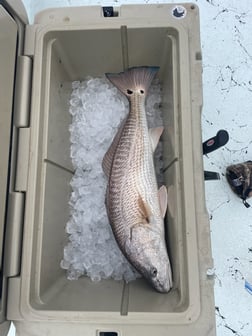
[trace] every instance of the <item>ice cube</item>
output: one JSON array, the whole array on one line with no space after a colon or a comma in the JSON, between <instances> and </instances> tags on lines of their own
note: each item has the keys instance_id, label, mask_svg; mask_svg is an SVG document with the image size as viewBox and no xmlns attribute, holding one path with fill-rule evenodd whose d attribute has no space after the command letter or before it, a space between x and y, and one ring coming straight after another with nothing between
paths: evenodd
<instances>
[{"instance_id":1,"label":"ice cube","mask_svg":"<svg viewBox=\"0 0 252 336\"><path fill-rule=\"evenodd\" d=\"M136 279L139 275L126 259L119 249L108 221L105 205L105 199L107 180L102 170L102 160L114 137L122 120L128 115L128 101L105 77L99 78L88 77L85 81L74 81L72 85L73 91L69 103L69 112L72 117L72 122L69 128L71 145L71 157L75 173L71 181L72 192L70 196L69 204L71 217L66 226L66 231L69 235L69 240L64 249L64 257L60 264L63 269L67 269L68 279L75 280L84 275L89 276L93 282L109 278L130 281ZM150 87L149 95L146 102L146 108L149 127L154 127L162 125L162 113L160 108L161 96L161 86L157 83ZM160 160L162 148L157 150L156 159ZM162 163L157 161L157 171L161 170Z\"/></svg>"}]
</instances>

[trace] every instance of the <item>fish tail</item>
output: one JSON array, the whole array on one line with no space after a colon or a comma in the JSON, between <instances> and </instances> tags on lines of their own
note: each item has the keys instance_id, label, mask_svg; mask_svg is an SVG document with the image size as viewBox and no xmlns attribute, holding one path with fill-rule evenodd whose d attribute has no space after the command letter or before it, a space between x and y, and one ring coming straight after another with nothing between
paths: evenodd
<instances>
[{"instance_id":1,"label":"fish tail","mask_svg":"<svg viewBox=\"0 0 252 336\"><path fill-rule=\"evenodd\" d=\"M152 81L159 69L159 67L155 66L141 66L139 67L133 67L128 69L127 71L114 74L115 73L107 73L105 74L108 79L124 94L128 97L132 96L135 92L146 96Z\"/></svg>"}]
</instances>

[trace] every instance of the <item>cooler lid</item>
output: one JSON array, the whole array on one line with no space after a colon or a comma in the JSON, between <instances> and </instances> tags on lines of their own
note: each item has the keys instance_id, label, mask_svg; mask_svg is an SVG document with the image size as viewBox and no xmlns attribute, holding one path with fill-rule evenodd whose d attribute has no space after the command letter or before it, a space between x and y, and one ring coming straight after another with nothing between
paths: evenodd
<instances>
[{"instance_id":1,"label":"cooler lid","mask_svg":"<svg viewBox=\"0 0 252 336\"><path fill-rule=\"evenodd\" d=\"M21 45L23 42L19 32L21 28L23 32L24 25L28 22L24 7L21 0L0 0L0 61L0 146L0 230L0 335L4 336L8 334L9 326L10 322L6 322L6 318L5 309L6 311L7 280L3 274L3 253L7 204L7 197L9 182L9 168L11 145L13 110L15 72L16 58Z\"/></svg>"},{"instance_id":2,"label":"cooler lid","mask_svg":"<svg viewBox=\"0 0 252 336\"><path fill-rule=\"evenodd\" d=\"M28 24L28 19L27 15L26 10L22 1L20 0L0 0L0 5L3 6L14 19L18 18L23 24Z\"/></svg>"}]
</instances>

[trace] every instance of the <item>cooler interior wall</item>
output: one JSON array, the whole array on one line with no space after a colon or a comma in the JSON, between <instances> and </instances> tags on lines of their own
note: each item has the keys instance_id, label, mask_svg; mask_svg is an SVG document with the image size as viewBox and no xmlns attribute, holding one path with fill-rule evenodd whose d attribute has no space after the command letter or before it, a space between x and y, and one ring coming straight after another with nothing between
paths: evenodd
<instances>
[{"instance_id":1,"label":"cooler interior wall","mask_svg":"<svg viewBox=\"0 0 252 336\"><path fill-rule=\"evenodd\" d=\"M179 128L180 117L178 108L179 90L178 80L179 72L178 34L175 30L167 27L157 28L129 28L123 27L119 29L58 31L47 33L44 38L42 80L42 91L40 117L41 119L39 163L39 174L37 182L37 195L34 237L34 250L32 268L32 287L30 291L30 303L34 308L42 310L110 312L125 314L129 312L180 312L188 308L189 294L187 289L188 281L185 247L186 234L185 221L182 215L183 201L183 187L181 183L181 158ZM142 278L127 285L122 281L107 280L93 284L89 278L83 277L76 281L67 280L65 271L60 268L60 262L63 256L63 248L67 241L65 227L70 215L68 203L71 191L70 182L73 172L70 157L69 125L71 121L68 102L71 94L71 81L83 79L87 76L102 76L107 72L119 72L128 67L143 65L160 66L159 78L163 88L163 98L162 105L165 130L163 135L164 147L163 155L165 170L165 180L169 190L171 186L172 203L166 217L167 243L173 269L174 287L169 294L158 294Z\"/></svg>"}]
</instances>

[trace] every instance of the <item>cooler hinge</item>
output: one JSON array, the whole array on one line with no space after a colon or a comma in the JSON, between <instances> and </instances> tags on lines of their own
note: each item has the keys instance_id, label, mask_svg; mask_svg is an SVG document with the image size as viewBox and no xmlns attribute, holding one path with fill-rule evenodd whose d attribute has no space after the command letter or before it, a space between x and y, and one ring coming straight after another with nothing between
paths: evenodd
<instances>
[{"instance_id":1,"label":"cooler hinge","mask_svg":"<svg viewBox=\"0 0 252 336\"><path fill-rule=\"evenodd\" d=\"M14 125L19 128L20 127L29 127L30 119L30 108L31 92L32 70L32 59L27 56L18 56L17 60L17 64L15 84L15 88L14 111Z\"/></svg>"},{"instance_id":2,"label":"cooler hinge","mask_svg":"<svg viewBox=\"0 0 252 336\"><path fill-rule=\"evenodd\" d=\"M19 128L15 137L17 141L13 141L16 143L16 148L12 155L11 175L13 175L10 185L10 190L8 198L7 219L5 238L4 261L4 275L7 277L13 277L20 274L21 260L23 229L25 202L29 163L29 152L30 130L29 128Z\"/></svg>"},{"instance_id":3,"label":"cooler hinge","mask_svg":"<svg viewBox=\"0 0 252 336\"><path fill-rule=\"evenodd\" d=\"M16 138L16 149L13 155L14 158L16 152L16 158L12 162L11 175L13 175L13 181L10 185L10 190L8 198L8 202L6 226L5 238L4 261L4 275L7 277L14 277L20 275L21 259L22 245L23 229L26 193L29 163L29 152L30 128L19 128Z\"/></svg>"},{"instance_id":4,"label":"cooler hinge","mask_svg":"<svg viewBox=\"0 0 252 336\"><path fill-rule=\"evenodd\" d=\"M11 164L10 181L6 224L4 258L4 273L6 277L14 277L20 274L22 247L23 225L24 218L25 200L27 188L27 183L29 164L30 132L30 107L31 91L32 69L32 59L27 56L18 56L16 66L15 88L14 105L13 131L12 138Z\"/></svg>"},{"instance_id":5,"label":"cooler hinge","mask_svg":"<svg viewBox=\"0 0 252 336\"><path fill-rule=\"evenodd\" d=\"M16 132L16 154L15 175L15 179L14 190L20 192L25 192L27 187L27 179L29 159L29 152L30 130L29 126L30 124L30 110L31 92L32 70L32 59L27 56L18 56L17 62L16 77L15 88L14 111L14 125Z\"/></svg>"},{"instance_id":6,"label":"cooler hinge","mask_svg":"<svg viewBox=\"0 0 252 336\"><path fill-rule=\"evenodd\" d=\"M24 211L25 201L25 194L23 193L13 192L9 194L8 205L7 223L6 230L6 240L4 255L4 275L7 277L11 277L16 276L20 273L21 255L22 238L23 222Z\"/></svg>"},{"instance_id":7,"label":"cooler hinge","mask_svg":"<svg viewBox=\"0 0 252 336\"><path fill-rule=\"evenodd\" d=\"M29 158L30 136L30 128L20 128L18 134L17 155L16 166L15 187L15 191L20 192L25 192L27 189L28 167L29 169Z\"/></svg>"}]
</instances>

